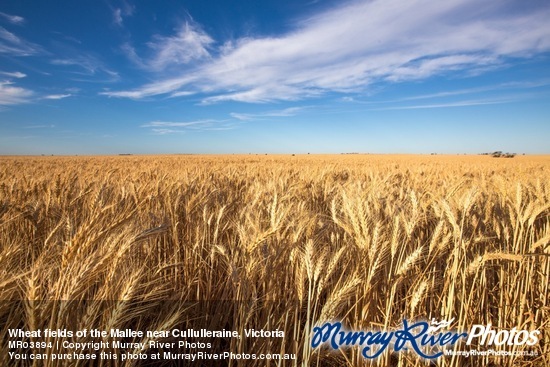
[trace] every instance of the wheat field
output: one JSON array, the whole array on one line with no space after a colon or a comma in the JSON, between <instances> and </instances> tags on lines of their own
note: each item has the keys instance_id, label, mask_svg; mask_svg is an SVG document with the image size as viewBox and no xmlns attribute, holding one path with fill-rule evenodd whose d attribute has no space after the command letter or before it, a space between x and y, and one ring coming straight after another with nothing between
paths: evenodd
<instances>
[{"instance_id":1,"label":"wheat field","mask_svg":"<svg viewBox=\"0 0 550 367\"><path fill-rule=\"evenodd\" d=\"M537 357L444 357L436 362L441 366L550 366L550 297L550 156L524 156L508 159L484 156L288 155L205 156L173 156L53 157L0 157L0 330L2 341L8 340L7 328L126 329L168 330L174 327L217 330L276 329L285 331L285 338L219 340L215 348L264 353L296 353L297 359L288 361L223 361L226 366L423 366L427 363L412 353L388 353L368 363L354 347L338 353L309 347L311 327L324 321L337 319L354 329L390 329L405 319L455 319L457 329L487 323L506 329L541 330L541 341L535 346L513 347L536 350ZM1 366L141 366L140 361L10 361L5 341L0 348Z\"/></svg>"}]
</instances>

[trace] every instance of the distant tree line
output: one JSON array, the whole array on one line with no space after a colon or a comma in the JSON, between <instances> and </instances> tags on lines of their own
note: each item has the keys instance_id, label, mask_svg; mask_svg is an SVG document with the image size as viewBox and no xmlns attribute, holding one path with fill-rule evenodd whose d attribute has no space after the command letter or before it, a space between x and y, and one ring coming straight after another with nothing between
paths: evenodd
<instances>
[{"instance_id":1,"label":"distant tree line","mask_svg":"<svg viewBox=\"0 0 550 367\"><path fill-rule=\"evenodd\" d=\"M507 153L509 152L504 153L501 151L494 151L496 152L488 153L481 153L481 155L490 155L495 158L514 158L516 155L516 153Z\"/></svg>"}]
</instances>

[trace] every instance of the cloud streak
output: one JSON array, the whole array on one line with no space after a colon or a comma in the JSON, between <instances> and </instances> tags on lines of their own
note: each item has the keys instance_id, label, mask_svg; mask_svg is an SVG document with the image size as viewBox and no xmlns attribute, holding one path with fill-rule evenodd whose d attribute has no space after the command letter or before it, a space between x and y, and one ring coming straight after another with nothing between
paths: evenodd
<instances>
[{"instance_id":1,"label":"cloud streak","mask_svg":"<svg viewBox=\"0 0 550 367\"><path fill-rule=\"evenodd\" d=\"M461 105L471 105L503 103L515 101L529 97L537 96L537 93L530 93L516 94L513 96L506 96L502 97L502 92L519 91L529 90L546 87L550 85L550 79L541 79L534 81L508 82L469 88L449 90L433 93L416 95L394 99L384 100L363 100L348 96L342 97L340 100L344 102L355 103L365 105L384 105L396 103L411 102L428 99L437 100L448 100L458 96L471 95L472 97L465 102L461 101L419 105L417 107L403 106L384 108L379 109L400 109L423 108L430 108L430 106L443 107ZM492 94L496 97L490 100L486 99L481 100L474 97L481 94L486 95Z\"/></svg>"},{"instance_id":2,"label":"cloud streak","mask_svg":"<svg viewBox=\"0 0 550 367\"><path fill-rule=\"evenodd\" d=\"M215 103L224 101L265 102L281 100L298 100L334 92L348 92L363 91L373 83L381 81L398 82L414 79L420 79L448 72L481 72L506 63L508 57L527 57L550 50L550 28L546 25L550 16L550 7L545 5L523 8L513 2L496 0L489 0L481 5L475 0L434 1L430 0L376 0L372 1L355 1L296 22L293 30L277 37L250 37L223 44L212 58L206 48L213 43L209 35L182 30L174 36L157 39L157 57L150 62L159 70L169 65L182 65L192 59L202 61L199 65L182 68L180 72L132 90L108 92L109 96L139 99L157 95L178 93L181 89L206 94L202 103Z\"/></svg>"},{"instance_id":3,"label":"cloud streak","mask_svg":"<svg viewBox=\"0 0 550 367\"><path fill-rule=\"evenodd\" d=\"M7 76L12 78L16 78L20 79L21 78L25 78L27 75L21 72L17 71L15 72L0 72L0 76L1 75Z\"/></svg>"},{"instance_id":4,"label":"cloud streak","mask_svg":"<svg viewBox=\"0 0 550 367\"><path fill-rule=\"evenodd\" d=\"M469 100L465 100L459 101L428 104L415 105L397 106L378 108L370 109L374 111L399 110L427 109L441 108L464 107L478 106L489 105L501 104L514 102L518 100L517 98L503 98L499 99L489 99Z\"/></svg>"},{"instance_id":5,"label":"cloud streak","mask_svg":"<svg viewBox=\"0 0 550 367\"><path fill-rule=\"evenodd\" d=\"M113 8L112 7L113 22L115 25L119 27L123 27L124 17L128 17L133 15L136 7L130 4L125 1L121 2L121 7Z\"/></svg>"},{"instance_id":6,"label":"cloud streak","mask_svg":"<svg viewBox=\"0 0 550 367\"><path fill-rule=\"evenodd\" d=\"M165 121L153 121L140 126L144 128L150 128L151 132L156 135L163 135L184 133L188 131L208 131L229 130L237 128L238 124L233 122L230 120L204 119L206 120L185 121L181 122Z\"/></svg>"},{"instance_id":7,"label":"cloud streak","mask_svg":"<svg viewBox=\"0 0 550 367\"><path fill-rule=\"evenodd\" d=\"M43 97L42 98L42 99L51 100L58 100L73 96L71 95L73 94L50 94L52 95L47 95Z\"/></svg>"},{"instance_id":8,"label":"cloud streak","mask_svg":"<svg viewBox=\"0 0 550 367\"><path fill-rule=\"evenodd\" d=\"M289 117L294 116L308 107L291 107L284 109L252 114L248 113L232 113L230 114L232 117L242 121L260 120L269 118L278 117Z\"/></svg>"},{"instance_id":9,"label":"cloud streak","mask_svg":"<svg viewBox=\"0 0 550 367\"><path fill-rule=\"evenodd\" d=\"M74 69L68 71L74 74L88 76L95 76L99 74L103 74L107 77L109 82L111 82L119 80L119 74L116 72L111 70L98 58L91 54L74 52L75 54L66 58L58 58L50 60L50 64L60 66L66 66ZM80 81L86 81L93 82L99 80L93 80L77 79Z\"/></svg>"},{"instance_id":10,"label":"cloud streak","mask_svg":"<svg viewBox=\"0 0 550 367\"><path fill-rule=\"evenodd\" d=\"M35 94L30 90L19 87L13 85L13 82L5 81L0 83L0 105L14 105L26 103L30 102L30 98Z\"/></svg>"},{"instance_id":11,"label":"cloud streak","mask_svg":"<svg viewBox=\"0 0 550 367\"><path fill-rule=\"evenodd\" d=\"M162 70L170 66L177 65L185 65L192 61L207 58L210 56L208 49L209 45L213 43L213 39L205 33L196 27L186 22L178 31L176 35L168 37L161 36L157 36L147 45L154 51L154 56L148 64L156 70Z\"/></svg>"},{"instance_id":12,"label":"cloud streak","mask_svg":"<svg viewBox=\"0 0 550 367\"><path fill-rule=\"evenodd\" d=\"M16 25L20 25L25 23L25 19L23 17L15 15L8 14L6 13L0 12L0 17L6 19L8 22Z\"/></svg>"},{"instance_id":13,"label":"cloud streak","mask_svg":"<svg viewBox=\"0 0 550 367\"><path fill-rule=\"evenodd\" d=\"M150 52L146 58L140 57L133 46L129 43L125 43L121 46L121 50L132 63L138 67L145 70L159 72L184 65L201 60L210 59L210 47L215 41L197 26L189 22L185 22L180 26L175 35L167 36L155 35L147 45Z\"/></svg>"},{"instance_id":14,"label":"cloud streak","mask_svg":"<svg viewBox=\"0 0 550 367\"><path fill-rule=\"evenodd\" d=\"M55 125L51 124L47 125L31 125L23 126L23 129L51 129L55 128Z\"/></svg>"},{"instance_id":15,"label":"cloud streak","mask_svg":"<svg viewBox=\"0 0 550 367\"><path fill-rule=\"evenodd\" d=\"M13 33L0 26L0 54L8 54L11 56L27 56L34 55L40 52L41 50L40 46L34 44L23 39L19 37Z\"/></svg>"}]
</instances>

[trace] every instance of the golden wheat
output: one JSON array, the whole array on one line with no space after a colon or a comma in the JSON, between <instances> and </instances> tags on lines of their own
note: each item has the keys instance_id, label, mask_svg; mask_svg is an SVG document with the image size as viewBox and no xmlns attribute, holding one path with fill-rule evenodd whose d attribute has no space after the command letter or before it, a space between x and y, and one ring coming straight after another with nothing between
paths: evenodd
<instances>
[{"instance_id":1,"label":"golden wheat","mask_svg":"<svg viewBox=\"0 0 550 367\"><path fill-rule=\"evenodd\" d=\"M128 328L147 330L178 328L243 330L247 328L284 330L285 339L230 339L230 351L262 353L295 353L298 359L278 362L280 366L355 366L368 364L355 348L337 354L308 346L312 326L336 318L352 329L398 326L403 318L455 318L457 327L489 323L504 329L520 328L542 330L542 341L533 347L539 357L476 358L476 366L550 366L550 301L549 297L550 251L550 159L546 157L517 157L512 160L497 160L490 157L350 156L250 156L0 157L0 295L1 339L7 341L7 328L41 329ZM372 364L383 366L424 366L424 362L408 352L397 356L386 354ZM1 365L14 365L7 356L7 342L0 344ZM461 366L465 360L451 358L439 360L440 366ZM267 364L243 360L231 362L233 366L263 366ZM73 366L72 361L45 361L42 366ZM102 366L130 366L120 361L102 361Z\"/></svg>"}]
</instances>

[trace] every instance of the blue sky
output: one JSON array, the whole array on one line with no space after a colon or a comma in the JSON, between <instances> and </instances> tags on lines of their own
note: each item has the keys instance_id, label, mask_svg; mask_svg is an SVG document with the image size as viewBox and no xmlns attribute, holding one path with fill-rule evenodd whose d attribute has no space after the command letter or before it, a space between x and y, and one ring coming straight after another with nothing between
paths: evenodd
<instances>
[{"instance_id":1,"label":"blue sky","mask_svg":"<svg viewBox=\"0 0 550 367\"><path fill-rule=\"evenodd\" d=\"M308 153L370 152L375 153L476 153L498 150L529 154L550 153L550 3L546 0L389 0L349 1L303 0L283 1L176 1L84 0L62 1L6 0L0 6L0 154Z\"/></svg>"}]
</instances>

